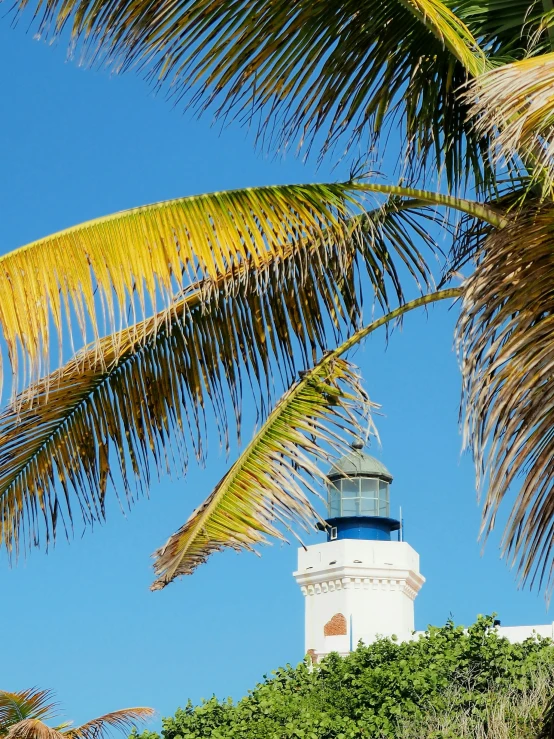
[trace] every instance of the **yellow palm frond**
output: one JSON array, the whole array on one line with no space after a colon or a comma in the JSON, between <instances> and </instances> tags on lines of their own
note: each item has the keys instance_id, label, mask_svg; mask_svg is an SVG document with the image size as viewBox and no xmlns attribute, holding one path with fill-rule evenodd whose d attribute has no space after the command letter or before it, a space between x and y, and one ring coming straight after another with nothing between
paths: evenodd
<instances>
[{"instance_id":1,"label":"yellow palm frond","mask_svg":"<svg viewBox=\"0 0 554 739\"><path fill-rule=\"evenodd\" d=\"M541 183L545 189L551 189L554 182L554 96L552 91L554 84L554 52L503 65L476 78L469 87L466 98L472 105L470 113L475 119L475 125L479 135L492 138L497 148L496 156L511 161L522 159L526 162L534 180Z\"/></svg>"},{"instance_id":2,"label":"yellow palm frond","mask_svg":"<svg viewBox=\"0 0 554 739\"><path fill-rule=\"evenodd\" d=\"M371 192L397 195L400 199L414 197L433 205L477 211L486 216L486 209L470 201L414 189L372 184L365 182L264 187L216 193L170 201L127 211L79 225L23 247L0 258L0 324L14 371L17 376L19 354L23 355L25 380L31 382L48 371L52 325L61 350L64 321L71 328L77 323L84 339L89 322L97 339L103 316L110 333L126 324L128 312L134 321L156 309L158 303L169 306L175 289L185 289L193 280L214 280L236 267L260 271L271 259L285 256L292 242L305 249L314 241L325 242L330 253L341 255L353 243L353 230L359 229L366 196ZM417 250L407 243L395 248L411 271L427 277L427 267ZM374 283L378 299L385 298L383 284ZM389 256L384 274L395 272ZM398 299L403 299L400 284L395 282Z\"/></svg>"},{"instance_id":3,"label":"yellow palm frond","mask_svg":"<svg viewBox=\"0 0 554 739\"><path fill-rule=\"evenodd\" d=\"M326 236L318 240L291 242L280 260L268 253L265 268L252 271L245 263L217 279L193 284L170 309L94 344L20 397L0 418L0 543L18 552L21 535L28 544L53 537L60 522L68 530L72 528L74 508L80 508L85 524L103 519L106 493L114 468L120 472L126 503L131 503L135 495L148 490L151 463L160 471L169 465L176 474L184 473L191 448L199 461L204 461L205 412L210 406L219 425L223 443L229 444L227 410L232 404L239 429L242 386L246 382L256 385L262 416L271 400L275 372L280 373L284 385L290 384L300 366L313 363L328 345L353 330L361 319L359 278L367 274L382 306L387 304L387 282L398 292L401 288L393 253L401 255L401 262L417 277L428 280L422 256L411 245L411 229L425 236L415 214L426 212L415 202L405 212L395 199L386 206L364 215L351 230L351 244L339 251L329 245Z\"/></svg>"},{"instance_id":4,"label":"yellow palm frond","mask_svg":"<svg viewBox=\"0 0 554 739\"><path fill-rule=\"evenodd\" d=\"M474 274L467 280L458 331L458 339L463 371L465 415L464 442L473 451L478 475L478 488L485 494L482 531L485 536L493 529L501 505L510 492L510 512L502 540L502 553L517 567L522 583L546 583L549 593L554 582L553 546L554 504L554 294L554 207L546 206L522 210L508 227L491 234L484 244Z\"/></svg>"},{"instance_id":5,"label":"yellow palm frond","mask_svg":"<svg viewBox=\"0 0 554 739\"><path fill-rule=\"evenodd\" d=\"M444 3L440 0L402 0L403 4L412 12L424 26L431 30L432 34L444 44L467 71L470 76L475 76L484 72L487 64L485 55L478 43L466 24Z\"/></svg>"},{"instance_id":6,"label":"yellow palm frond","mask_svg":"<svg viewBox=\"0 0 554 739\"><path fill-rule=\"evenodd\" d=\"M20 353L23 357L23 374L27 382L48 371L48 357L52 328L61 345L64 321L71 327L77 325L84 338L90 323L96 338L100 332L111 332L125 325L129 308L133 322L170 303L174 292L199 279L214 279L236 266L247 263L254 270L266 263L268 255L281 256L291 243L325 238L336 252L351 237L349 219L360 212L362 193L353 182L345 184L261 187L179 199L122 212L62 231L0 257L0 325L7 343L10 360L17 374Z\"/></svg>"},{"instance_id":7,"label":"yellow palm frond","mask_svg":"<svg viewBox=\"0 0 554 739\"><path fill-rule=\"evenodd\" d=\"M370 423L369 415L372 405L360 386L359 379L352 366L340 359L332 363L327 363L291 388L282 398L240 458L220 482L202 506L193 513L185 525L155 554L155 570L158 577L151 589L161 589L180 575L190 574L214 552L227 548L252 551L256 544L267 543L267 536L284 539L275 522L290 527L290 522L310 529L320 519L305 493L306 487L315 492L314 482L321 484L325 477L310 454L320 461L331 461L329 450L341 449L341 437L348 433L354 436L368 432L363 421Z\"/></svg>"},{"instance_id":8,"label":"yellow palm frond","mask_svg":"<svg viewBox=\"0 0 554 739\"><path fill-rule=\"evenodd\" d=\"M266 543L269 536L284 540L279 524L289 529L294 525L307 529L322 521L306 495L306 491L318 494L316 486L327 480L317 463L328 462L347 444L345 437L369 434L374 427L370 416L374 405L363 390L354 367L339 357L376 329L398 318L408 311L439 300L459 296L460 289L450 289L426 295L399 308L358 331L337 348L322 359L287 391L236 462L207 499L191 516L181 529L171 536L163 547L156 551L154 567L157 577L151 589L159 591L179 576L190 574L213 553L227 548L252 551L256 545Z\"/></svg>"}]
</instances>

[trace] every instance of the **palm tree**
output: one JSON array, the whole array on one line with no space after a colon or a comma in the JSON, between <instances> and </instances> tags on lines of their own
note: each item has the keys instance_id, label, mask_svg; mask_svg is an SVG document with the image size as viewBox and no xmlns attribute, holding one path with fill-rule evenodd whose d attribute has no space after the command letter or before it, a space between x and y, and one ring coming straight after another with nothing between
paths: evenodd
<instances>
[{"instance_id":1,"label":"palm tree","mask_svg":"<svg viewBox=\"0 0 554 739\"><path fill-rule=\"evenodd\" d=\"M58 704L54 701L51 691L32 689L15 692L0 691L0 739L104 739L112 729L126 731L134 727L137 722L141 722L155 714L151 708L141 707L122 709L106 714L77 727L72 727L70 723L64 723L52 728L46 723L58 715Z\"/></svg>"},{"instance_id":2,"label":"palm tree","mask_svg":"<svg viewBox=\"0 0 554 739\"><path fill-rule=\"evenodd\" d=\"M226 0L49 2L35 5L39 33L53 36L70 26L73 51L122 71L135 64L173 97L186 95L200 110L215 104L217 114L257 119L260 139L272 147L297 139L309 149L320 143L320 156L329 156L336 144L367 141L377 151L393 125L400 123L402 179L397 187L357 176L342 184L262 188L188 198L144 207L84 224L22 248L0 259L0 316L16 390L0 421L0 541L11 551L52 538L61 524L70 530L75 509L89 523L102 518L111 472L118 469L127 501L148 487L150 466L165 467L173 451L182 470L190 453L203 460L205 406L212 405L225 443L229 397L239 433L242 385L252 383L262 419L260 430L205 503L156 555L156 589L185 574L221 547L250 548L292 524L311 526L318 516L304 492L319 473L314 461L338 451L345 435L357 433L372 407L354 369L341 356L371 331L426 303L461 297L458 335L464 382L466 443L474 450L480 484L487 489L483 528L490 531L499 505L519 473L525 475L505 537L505 549L526 579L552 582L553 454L550 336L552 187L550 95L552 12L538 0L457 0L344 0L332 4ZM433 292L428 258L432 244L424 221L437 208L464 215L442 275L445 285L460 266L474 261L474 271L461 287ZM67 323L85 345L67 365L51 367L49 351L53 333L63 351ZM268 377L276 366L289 389L268 415L273 398ZM364 328L361 302L369 293L382 316ZM405 277L413 277L425 295L405 303ZM424 188L438 171L444 175L448 193ZM496 146L509 157L505 176L500 176ZM374 209L366 205L369 194L386 197ZM458 194L472 186L477 194L471 202Z\"/></svg>"},{"instance_id":3,"label":"palm tree","mask_svg":"<svg viewBox=\"0 0 554 739\"><path fill-rule=\"evenodd\" d=\"M415 277L429 282L428 270L411 234L423 233L413 214L424 212L429 200L501 225L502 217L496 210L466 200L409 188L400 189L408 198L398 202L398 188L361 181L340 185L267 188L191 198L127 212L68 230L0 259L8 284L31 259L35 265L2 305L4 335L11 335L11 345L27 349L27 377L49 361L40 338L48 335L48 312L18 313L23 294L35 303L45 302L44 289L58 302L51 311L60 315L64 302L92 322L107 302L113 321L121 320L126 294L134 295L130 275L140 274L145 261L153 262L154 245L164 254L157 261L151 292L138 285L134 311L144 310L146 295L153 301L166 280L167 292L177 281L182 293L163 310L84 348L67 364L26 387L0 417L0 534L3 545L15 552L29 544L49 543L60 525L69 530L76 510L89 525L104 517L105 496L114 469L120 473L127 502L148 487L151 461L159 468L168 460L167 447L174 447L178 469L184 469L189 451L203 460L202 431L206 404L211 404L223 434L228 432L226 397L230 397L240 427L241 385L246 377L256 384L261 397L260 412L265 417L264 400L271 401L271 360L280 366L285 384L293 381L299 368L294 348L300 348L300 367L306 368L327 349L330 340L351 335L361 321L359 279L370 283L377 302L387 312L392 285L397 302L404 302L396 261ZM229 519L228 543L241 541L247 548L260 540L260 534L276 534L271 518L312 521L316 511L294 487L286 493L286 473L272 495L260 485L261 505L272 507L266 522L259 517L260 505ZM318 402L324 417L327 404L338 412L356 383L353 372L338 362L318 364ZM386 206L366 211L360 197L374 191L391 195ZM83 272L101 263L100 275L82 297ZM284 449L272 453L276 463L262 472L267 481L275 474L275 465L286 456ZM345 432L359 433L353 416L347 413L340 425ZM75 266L75 276L67 274L62 284L58 277L62 260ZM318 429L313 424L302 445L312 452L318 448L310 438ZM338 434L326 436L321 428L318 435L337 447ZM424 303L447 296L434 292ZM94 292L101 292L103 300L94 301ZM398 315L389 311L384 324Z\"/></svg>"}]
</instances>

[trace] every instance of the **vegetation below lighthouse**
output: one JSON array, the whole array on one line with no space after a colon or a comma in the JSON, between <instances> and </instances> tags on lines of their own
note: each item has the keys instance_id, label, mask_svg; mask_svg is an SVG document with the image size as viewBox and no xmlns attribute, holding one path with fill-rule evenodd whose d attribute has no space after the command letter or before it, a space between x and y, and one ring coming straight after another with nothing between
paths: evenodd
<instances>
[{"instance_id":1,"label":"vegetation below lighthouse","mask_svg":"<svg viewBox=\"0 0 554 739\"><path fill-rule=\"evenodd\" d=\"M449 622L442 628L430 627L424 636L412 642L400 643L392 639L381 639L368 646L362 645L345 658L333 653L316 666L305 660L295 668L289 665L274 672L239 701L210 699L197 706L190 703L163 721L162 739L342 739L365 737L396 737L400 739L487 737L491 739L530 739L544 732L544 737L552 735L547 708L554 692L554 646L551 640L537 636L515 645L496 634L493 617L480 617L468 630ZM134 739L159 739L159 735L145 731Z\"/></svg>"}]
</instances>

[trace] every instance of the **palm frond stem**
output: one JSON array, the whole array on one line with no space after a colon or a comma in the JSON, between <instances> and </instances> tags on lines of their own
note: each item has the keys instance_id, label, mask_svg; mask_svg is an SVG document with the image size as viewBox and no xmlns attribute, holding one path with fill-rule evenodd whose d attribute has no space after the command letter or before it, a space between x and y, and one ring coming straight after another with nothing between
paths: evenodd
<instances>
[{"instance_id":1,"label":"palm frond stem","mask_svg":"<svg viewBox=\"0 0 554 739\"><path fill-rule=\"evenodd\" d=\"M355 416L358 404L370 409L372 404L362 393L351 367L340 357L372 332L412 310L447 298L458 298L462 293L462 288L450 288L425 295L403 305L359 330L335 349L329 352L297 381L280 400L238 459L202 505L195 510L187 522L154 555L154 567L157 577L150 589L159 591L179 576L190 574L214 552L227 548L252 551L255 544L265 543L268 535L281 539L285 538L274 525L275 520L290 530L290 522L304 527L323 521L299 486L299 477L312 492L316 492L305 478L320 479L325 477L310 459L327 460L330 454L321 446L324 441L336 450L342 448L344 431L353 434L361 431ZM345 382L350 391L341 390L340 381Z\"/></svg>"},{"instance_id":2,"label":"palm frond stem","mask_svg":"<svg viewBox=\"0 0 554 739\"><path fill-rule=\"evenodd\" d=\"M365 183L365 187L372 192L394 195L404 198L412 198L417 201L425 202L430 205L446 207L469 215L482 220L498 228L502 228L508 223L508 219L499 211L487 205L455 196L414 188L396 185L382 185L375 183Z\"/></svg>"}]
</instances>

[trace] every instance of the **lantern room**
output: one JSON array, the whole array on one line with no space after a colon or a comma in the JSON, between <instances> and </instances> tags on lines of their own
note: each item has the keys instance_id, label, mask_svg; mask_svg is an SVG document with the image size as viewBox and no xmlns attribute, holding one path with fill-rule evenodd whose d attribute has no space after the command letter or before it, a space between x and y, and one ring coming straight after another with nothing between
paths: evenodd
<instances>
[{"instance_id":1,"label":"lantern room","mask_svg":"<svg viewBox=\"0 0 554 739\"><path fill-rule=\"evenodd\" d=\"M386 467L377 459L363 452L363 443L355 442L352 446L352 451L333 465L328 473L328 507L327 530L328 540L343 539L359 539L390 540L392 531L400 530L400 522L390 517L390 485L393 479Z\"/></svg>"}]
</instances>

